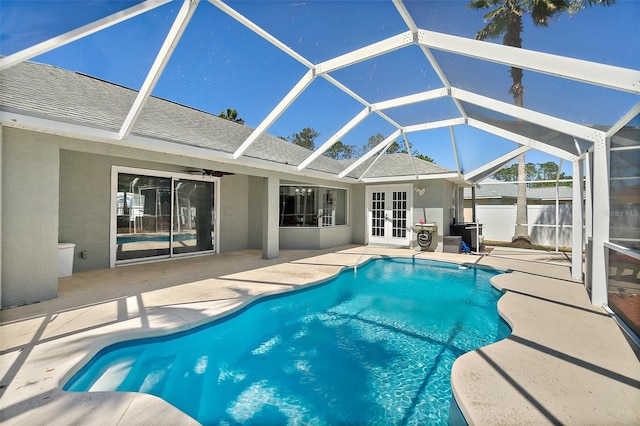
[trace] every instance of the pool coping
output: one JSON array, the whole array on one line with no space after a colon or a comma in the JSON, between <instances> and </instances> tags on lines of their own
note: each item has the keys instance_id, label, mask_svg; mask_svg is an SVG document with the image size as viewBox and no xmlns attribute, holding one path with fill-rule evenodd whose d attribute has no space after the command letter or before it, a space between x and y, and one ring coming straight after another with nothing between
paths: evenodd
<instances>
[{"instance_id":1,"label":"pool coping","mask_svg":"<svg viewBox=\"0 0 640 426\"><path fill-rule=\"evenodd\" d=\"M146 394L114 392L80 393L62 391L60 386L82 367L83 363L110 344L130 339L165 335L188 330L232 313L263 296L297 289L329 280L345 269L361 265L376 257L415 257L504 271L509 269L509 261L496 257L459 255L366 247L359 246L338 249L283 263L276 263L234 274L189 282L179 286L145 292L137 298L152 300L144 305L148 327L142 327L143 314L115 322L106 320L112 314L101 304L77 307L70 310L46 311L46 301L40 306L45 313L34 317L25 316L21 321L5 321L10 311L29 310L28 307L2 310L2 338L21 328L30 341L18 350L2 349L2 375L11 379L0 402L2 417L9 424L25 423L40 424L73 422L111 424L143 423L148 420L161 418L169 423L195 423L193 419L159 398ZM469 424L504 423L514 420L523 423L549 422L550 418L536 414L536 404L526 404L515 412L501 412L492 405L497 393L503 406L521 407L517 391L513 396L513 403L502 394L492 391L493 386L506 389L513 386L508 380L492 378L490 374L478 386L473 376L486 373L486 360L473 351L455 361L451 380L455 398ZM526 281L516 272L494 276L493 285L505 293L499 301L499 310L518 338L537 339L542 338L518 316L518 311L532 299L549 296L543 293L522 296L523 289L518 284L536 278L543 281L552 280L554 286L571 288L571 298L579 299L579 306L587 312L599 311L587 302L583 286L569 280L526 274ZM234 289L247 292L233 301L207 299L212 289L223 290L216 281L221 279L229 280L223 285L235 285ZM511 340L506 339L481 349L492 353L492 360L500 365L509 361ZM633 376L633 366L625 350L610 351L626 353L621 375L637 381L640 377ZM179 302L174 290L190 292L195 296L187 303L168 304L164 302ZM615 336L619 330L607 315L603 330ZM551 418L575 420L582 418L573 414L575 410L567 409L568 415L555 415ZM530 393L537 393L534 381L520 383ZM627 405L613 404L621 410L629 410L639 420L640 415ZM65 323L49 333L50 324L57 321ZM133 295L125 299L116 299L119 306L131 302ZM256 275L271 277L255 284ZM101 326L86 327L94 318ZM638 389L632 389L627 397L636 397ZM537 358L536 350L531 350L529 356ZM515 274L515 279L497 279ZM597 407L607 402L606 398L598 401ZM299 271L300 264L306 265L303 272ZM601 385L608 387L609 383L604 379ZM531 375L529 379L539 376L539 372ZM565 400L572 402L570 394ZM479 393L477 386L485 390ZM530 286L523 290L531 292ZM614 339L613 344L622 342Z\"/></svg>"}]
</instances>

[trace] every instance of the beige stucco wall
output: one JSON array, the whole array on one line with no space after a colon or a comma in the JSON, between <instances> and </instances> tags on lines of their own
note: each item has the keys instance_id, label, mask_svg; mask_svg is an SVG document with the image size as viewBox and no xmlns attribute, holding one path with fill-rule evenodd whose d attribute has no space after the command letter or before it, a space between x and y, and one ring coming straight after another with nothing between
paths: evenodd
<instances>
[{"instance_id":1,"label":"beige stucco wall","mask_svg":"<svg viewBox=\"0 0 640 426\"><path fill-rule=\"evenodd\" d=\"M12 128L3 128L2 137L2 261L0 272L2 279L2 306L35 302L56 296L57 288L57 245L59 241L75 243L74 272L106 268L110 266L111 189L112 167L117 166L180 173L189 168L220 170L232 173L221 178L218 186L220 207L218 248L220 252L262 248L264 236L264 183L267 176L280 183L295 183L344 188L349 191L348 225L328 228L279 229L275 235L281 249L321 249L351 243L363 243L367 240L366 207L366 186L362 184L349 185L327 180L296 176L234 164L224 164L200 158L193 158L131 147L77 139ZM419 220L421 211L441 226L448 221L448 210L452 185L442 181L428 181L430 197L414 197L414 221Z\"/></svg>"},{"instance_id":2,"label":"beige stucco wall","mask_svg":"<svg viewBox=\"0 0 640 426\"><path fill-rule=\"evenodd\" d=\"M2 261L1 274L2 306L6 307L49 299L57 295L58 266L59 138L32 132L26 132L4 127L2 133Z\"/></svg>"},{"instance_id":3,"label":"beige stucco wall","mask_svg":"<svg viewBox=\"0 0 640 426\"><path fill-rule=\"evenodd\" d=\"M438 251L442 251L443 243L443 237L450 235L450 231L449 226L452 220L451 213L451 207L454 203L454 193L455 187L453 183L442 180L429 180L414 183L414 188L427 188L422 196L414 190L413 197L413 219L414 223L419 223L421 219L428 223L435 222L438 227L437 237L432 241L437 242L437 247L432 243L431 249Z\"/></svg>"},{"instance_id":4,"label":"beige stucco wall","mask_svg":"<svg viewBox=\"0 0 640 426\"><path fill-rule=\"evenodd\" d=\"M219 234L220 242L220 252L227 252L248 249L248 243L249 200L249 177L245 175L231 175L220 178L220 230Z\"/></svg>"}]
</instances>

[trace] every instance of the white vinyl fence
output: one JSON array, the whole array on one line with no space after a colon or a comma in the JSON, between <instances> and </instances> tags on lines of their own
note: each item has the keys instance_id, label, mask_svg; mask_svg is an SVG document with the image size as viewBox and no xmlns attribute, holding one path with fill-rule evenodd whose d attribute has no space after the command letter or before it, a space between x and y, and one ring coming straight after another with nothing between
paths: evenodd
<instances>
[{"instance_id":1,"label":"white vinyl fence","mask_svg":"<svg viewBox=\"0 0 640 426\"><path fill-rule=\"evenodd\" d=\"M556 247L556 231L558 235L557 246L562 247L571 247L572 241L572 205L568 203L559 204L558 223L556 227L556 205L528 205L528 231L531 238L531 242L535 244ZM485 240L510 242L514 234L516 219L516 204L512 205L476 205L476 213L478 222L483 224L483 235Z\"/></svg>"}]
</instances>

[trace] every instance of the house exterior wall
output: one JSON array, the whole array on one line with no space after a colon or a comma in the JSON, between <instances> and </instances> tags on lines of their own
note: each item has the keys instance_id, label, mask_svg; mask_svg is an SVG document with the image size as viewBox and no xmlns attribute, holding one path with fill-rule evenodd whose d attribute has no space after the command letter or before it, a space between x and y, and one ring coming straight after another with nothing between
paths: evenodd
<instances>
[{"instance_id":1,"label":"house exterior wall","mask_svg":"<svg viewBox=\"0 0 640 426\"><path fill-rule=\"evenodd\" d=\"M362 184L358 185L354 185L350 193L350 222L352 229L352 244L365 244L367 237L367 217L366 194L366 186Z\"/></svg>"},{"instance_id":2,"label":"house exterior wall","mask_svg":"<svg viewBox=\"0 0 640 426\"><path fill-rule=\"evenodd\" d=\"M3 127L2 132L2 276L1 284L2 307L31 303L56 297L58 280L58 222L59 184L59 139L38 133L22 131Z\"/></svg>"},{"instance_id":3,"label":"house exterior wall","mask_svg":"<svg viewBox=\"0 0 640 426\"><path fill-rule=\"evenodd\" d=\"M116 158L66 150L60 150L60 217L58 233L60 242L68 242L76 244L73 266L75 272L91 270L109 267L110 242L110 199L111 165L118 160ZM88 255L84 258L80 255L84 251Z\"/></svg>"},{"instance_id":4,"label":"house exterior wall","mask_svg":"<svg viewBox=\"0 0 640 426\"><path fill-rule=\"evenodd\" d=\"M247 189L248 193L248 210L247 249L261 249L262 239L262 223L263 209L261 195L262 192L263 178L252 176L248 176L248 185Z\"/></svg>"},{"instance_id":5,"label":"house exterior wall","mask_svg":"<svg viewBox=\"0 0 640 426\"><path fill-rule=\"evenodd\" d=\"M2 261L0 271L2 278L2 307L30 303L56 297L58 281L58 242L75 243L73 272L109 268L111 251L110 241L112 206L112 172L114 166L163 172L182 173L188 168L223 170L233 173L219 179L219 239L217 247L220 252L250 249L263 248L265 207L264 193L265 181L271 179L280 184L301 184L343 188L348 190L348 224L343 226L308 228L277 228L278 249L321 249L355 243L363 244L368 240L366 184L337 184L333 181L308 177L304 178L251 167L218 163L213 161L131 147L78 139L13 128L3 127L0 134L2 143ZM447 222L453 184L438 180L427 182L431 194L413 206L414 219L418 221L421 212L439 225L438 243L442 241L443 223Z\"/></svg>"},{"instance_id":6,"label":"house exterior wall","mask_svg":"<svg viewBox=\"0 0 640 426\"><path fill-rule=\"evenodd\" d=\"M427 223L435 222L438 227L437 235L435 235L430 250L442 251L443 247L443 237L450 235L449 226L452 220L451 213L451 207L454 202L453 195L455 187L453 183L442 180L428 180L414 183L413 206L413 224L418 223L422 220ZM427 188L422 196L414 189L420 189ZM412 241L413 246L417 245L416 241Z\"/></svg>"},{"instance_id":7,"label":"house exterior wall","mask_svg":"<svg viewBox=\"0 0 640 426\"><path fill-rule=\"evenodd\" d=\"M242 250L246 250L248 246L249 208L249 177L245 175L231 175L220 178L220 228L219 233L220 239L219 252L226 252Z\"/></svg>"}]
</instances>

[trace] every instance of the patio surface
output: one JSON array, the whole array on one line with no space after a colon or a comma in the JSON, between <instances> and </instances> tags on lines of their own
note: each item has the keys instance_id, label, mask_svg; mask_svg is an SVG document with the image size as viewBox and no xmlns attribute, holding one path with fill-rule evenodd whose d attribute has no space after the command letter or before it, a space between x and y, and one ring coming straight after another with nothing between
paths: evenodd
<instances>
[{"instance_id":1,"label":"patio surface","mask_svg":"<svg viewBox=\"0 0 640 426\"><path fill-rule=\"evenodd\" d=\"M59 280L59 296L52 300L0 311L0 420L5 424L49 425L54 424L197 424L194 420L160 399L146 394L110 392L94 393L73 393L61 391L61 386L82 364L103 347L115 342L136 337L163 335L195 327L241 307L261 295L285 291L336 275L343 267L351 267L375 256L413 256L459 263L471 263L514 272L495 276L492 284L507 293L499 300L499 310L514 331L507 339L461 356L454 365L452 375L453 391L469 424L640 424L640 363L618 326L602 309L592 306L582 285L571 280L569 260L564 255L546 252L498 248L483 256L419 252L413 250L349 246L324 251L281 251L279 259L263 260L259 251L247 251L158 262L80 273Z\"/></svg>"}]
</instances>

